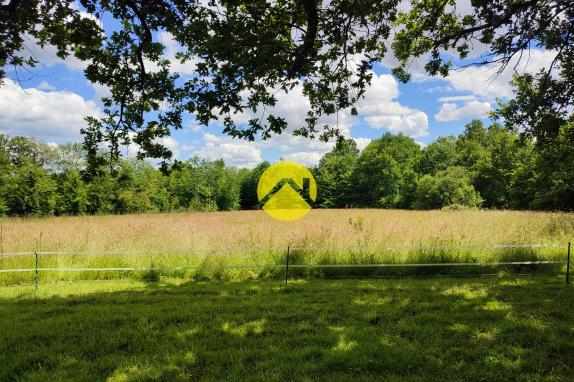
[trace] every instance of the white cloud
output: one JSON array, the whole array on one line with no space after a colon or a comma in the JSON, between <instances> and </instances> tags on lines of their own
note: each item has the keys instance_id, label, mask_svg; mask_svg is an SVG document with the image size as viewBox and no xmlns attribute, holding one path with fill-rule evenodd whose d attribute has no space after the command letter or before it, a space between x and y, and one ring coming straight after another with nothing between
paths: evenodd
<instances>
[{"instance_id":1,"label":"white cloud","mask_svg":"<svg viewBox=\"0 0 574 382\"><path fill-rule=\"evenodd\" d=\"M390 75L386 74L378 75L374 74L370 85L366 90L364 98L358 102L357 107L359 114L359 118L352 117L349 110L342 110L336 115L322 116L318 122L319 126L327 124L332 127L337 126L343 136L350 137L351 126L361 119L374 128L384 128L396 133L401 132L407 135L416 136L422 136L427 135L428 119L425 113L419 110L404 106L397 101L399 94L398 82ZM306 112L311 108L308 99L303 95L302 86L297 84L288 94L282 91L276 91L277 104L273 108L268 108L264 111L265 115L271 114L285 118L288 128L284 135L288 135L295 129L305 125ZM242 124L253 118L265 117L261 110L256 114L250 111L234 115L233 118L236 124ZM295 142L291 141L287 144L291 145ZM335 143L331 142L330 148ZM310 140L300 139L306 141Z\"/></svg>"},{"instance_id":2,"label":"white cloud","mask_svg":"<svg viewBox=\"0 0 574 382\"><path fill-rule=\"evenodd\" d=\"M448 77L439 79L441 81L445 81L456 91L465 92L469 92L481 99L492 102L497 98L505 97L509 98L513 97L513 89L510 83L512 76L516 73L520 74L525 73L534 73L543 68L548 69L556 54L555 51L532 49L528 54L524 55L521 60L518 56L514 57L506 68L502 73L498 73L499 67L494 65L480 66L471 66L463 69L451 70ZM426 76L421 81L437 80L437 78Z\"/></svg>"},{"instance_id":3,"label":"white cloud","mask_svg":"<svg viewBox=\"0 0 574 382\"><path fill-rule=\"evenodd\" d=\"M438 98L438 102L444 103L451 102L458 102L463 101L467 102L470 101L474 101L476 100L476 96L472 95L459 95L457 96L452 96L442 97Z\"/></svg>"},{"instance_id":4,"label":"white cloud","mask_svg":"<svg viewBox=\"0 0 574 382\"><path fill-rule=\"evenodd\" d=\"M45 67L50 67L59 64L64 64L69 69L73 71L83 71L89 63L76 58L73 52L64 59L58 57L56 47L48 44L42 47L39 45L38 40L30 36L26 35L25 38L25 49L18 53L26 57L31 57L38 61L39 65ZM103 30L104 27L102 22L93 15L89 13L79 10L77 3L72 3L72 8L78 9L81 17L93 20Z\"/></svg>"},{"instance_id":5,"label":"white cloud","mask_svg":"<svg viewBox=\"0 0 574 382\"><path fill-rule=\"evenodd\" d=\"M368 138L364 138L361 137L357 138L353 138L357 145L357 148L362 151L363 150L370 144L372 140Z\"/></svg>"},{"instance_id":6,"label":"white cloud","mask_svg":"<svg viewBox=\"0 0 574 382\"><path fill-rule=\"evenodd\" d=\"M466 102L461 108L455 103L443 103L440 110L435 116L435 120L444 122L445 121L453 121L465 118L484 118L488 116L488 112L492 110L491 105L487 102L482 102L474 100Z\"/></svg>"},{"instance_id":7,"label":"white cloud","mask_svg":"<svg viewBox=\"0 0 574 382\"><path fill-rule=\"evenodd\" d=\"M226 164L232 166L252 168L262 161L261 150L252 142L234 140L230 137L224 136L218 136L205 132L204 137L205 145L200 149L193 153L201 158L213 160L219 159L223 159Z\"/></svg>"},{"instance_id":8,"label":"white cloud","mask_svg":"<svg viewBox=\"0 0 574 382\"><path fill-rule=\"evenodd\" d=\"M212 158L223 158L227 162L232 159L229 155L233 149L238 150L243 157L237 159L235 164L241 163L256 162L256 156L268 149L280 157L310 165L315 165L324 154L332 149L336 143L334 139L327 142L292 135L292 131L306 124L305 118L310 105L308 99L302 94L302 86L298 85L288 93L281 91L276 92L277 104L273 107L265 110L261 109L256 113L247 110L243 113L234 115L233 118L236 124L242 124L253 118L260 118L271 113L277 116L285 118L289 128L282 134L274 135L265 141L247 142L233 140L222 142L222 137L211 134L204 134L204 147L196 152L197 155ZM398 85L395 79L389 75L374 75L372 85L367 91L364 99L358 103L359 117L352 117L349 110L342 110L337 115L323 116L318 123L319 127L326 124L332 127L337 126L342 136L347 137L352 137L351 131L353 124L362 121L374 128L384 128L394 133L403 133L410 136L427 136L428 122L428 116L421 111L401 105L397 100L399 94ZM356 138L359 149L366 147L371 141L367 138ZM246 144L254 148L249 150L245 149ZM233 144L233 147L225 147L226 143Z\"/></svg>"},{"instance_id":9,"label":"white cloud","mask_svg":"<svg viewBox=\"0 0 574 382\"><path fill-rule=\"evenodd\" d=\"M109 88L107 86L96 83L92 83L88 81L87 81L89 85L91 85L94 90L95 93L94 98L97 102L100 102L102 98L111 96L111 92Z\"/></svg>"},{"instance_id":10,"label":"white cloud","mask_svg":"<svg viewBox=\"0 0 574 382\"><path fill-rule=\"evenodd\" d=\"M380 75L374 75L371 86L367 89L364 99L359 102L358 111L368 125L373 128L383 128L394 133L402 133L413 137L420 136L424 136L428 134L428 117L424 112L411 108L402 105L396 100L399 95L398 83L391 75L385 74Z\"/></svg>"},{"instance_id":11,"label":"white cloud","mask_svg":"<svg viewBox=\"0 0 574 382\"><path fill-rule=\"evenodd\" d=\"M181 153L180 150L180 146L178 142L173 138L169 136L167 137L156 138L154 141L161 144L171 150L174 158L179 158Z\"/></svg>"},{"instance_id":12,"label":"white cloud","mask_svg":"<svg viewBox=\"0 0 574 382\"><path fill-rule=\"evenodd\" d=\"M423 88L423 92L431 94L436 93L445 93L450 92L454 90L451 86L447 85L448 86L436 86L424 89Z\"/></svg>"},{"instance_id":13,"label":"white cloud","mask_svg":"<svg viewBox=\"0 0 574 382\"><path fill-rule=\"evenodd\" d=\"M57 89L46 81L42 81L37 87L37 89L43 90L50 91L56 90Z\"/></svg>"},{"instance_id":14,"label":"white cloud","mask_svg":"<svg viewBox=\"0 0 574 382\"><path fill-rule=\"evenodd\" d=\"M201 132L203 128L201 124L198 122L194 120L188 120L183 123L183 130L190 131L196 133Z\"/></svg>"},{"instance_id":15,"label":"white cloud","mask_svg":"<svg viewBox=\"0 0 574 382\"><path fill-rule=\"evenodd\" d=\"M304 165L310 167L314 166L318 164L322 156L322 154L315 152L296 152L289 154L285 155L284 158L287 161L291 161L299 163Z\"/></svg>"},{"instance_id":16,"label":"white cloud","mask_svg":"<svg viewBox=\"0 0 574 382\"><path fill-rule=\"evenodd\" d=\"M50 67L59 64L64 64L69 70L76 71L82 71L86 68L88 63L75 57L73 53L64 59L61 59L57 54L57 48L52 45L46 45L42 47L38 44L38 40L29 36L25 36L25 41L28 41L24 44L25 49L18 53L26 57L32 57L38 62L37 66L42 67Z\"/></svg>"},{"instance_id":17,"label":"white cloud","mask_svg":"<svg viewBox=\"0 0 574 382\"><path fill-rule=\"evenodd\" d=\"M411 137L424 136L428 135L428 118L426 114L420 111L403 115L377 115L366 117L365 120L372 128L384 128L389 131L395 133L402 133Z\"/></svg>"},{"instance_id":18,"label":"white cloud","mask_svg":"<svg viewBox=\"0 0 574 382\"><path fill-rule=\"evenodd\" d=\"M13 81L5 78L0 94L0 132L12 135L32 136L44 140L50 140L58 142L65 142L80 139L80 129L86 125L84 118L88 116L99 116L99 111L93 101L87 101L77 94L71 92L59 91L46 92L35 88L23 89Z\"/></svg>"}]
</instances>

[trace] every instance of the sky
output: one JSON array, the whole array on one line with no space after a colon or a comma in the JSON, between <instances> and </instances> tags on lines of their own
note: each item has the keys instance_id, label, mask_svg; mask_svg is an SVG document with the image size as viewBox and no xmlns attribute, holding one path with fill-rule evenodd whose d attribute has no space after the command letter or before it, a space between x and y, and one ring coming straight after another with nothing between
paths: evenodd
<instances>
[{"instance_id":1,"label":"sky","mask_svg":"<svg viewBox=\"0 0 574 382\"><path fill-rule=\"evenodd\" d=\"M506 100L512 97L512 88L508 83L512 77L514 65L508 65L509 69L497 76L495 67L472 67L454 71L446 78L430 78L423 70L424 60L416 61L409 68L414 78L407 84L400 83L389 73L397 61L390 55L375 65L373 80L364 97L358 104L359 115L353 116L344 111L328 119L328 123L338 125L343 134L356 140L360 149L387 132L402 133L411 137L423 147L440 136L456 135L462 132L466 123L474 119L481 119L488 123L488 112L495 108L497 98ZM82 141L80 130L85 124L84 117L101 115L101 97L107 93L104 87L90 83L82 74L86 64L73 57L63 60L56 57L56 49L50 46L40 48L32 43L27 46L40 63L37 67L18 75L10 70L0 90L0 133L33 137L44 143L57 144ZM172 150L176 159L185 160L195 156L207 159L223 159L227 165L251 168L265 160L275 162L282 158L309 166L317 164L322 155L332 149L334 142L324 142L283 134L264 141L249 142L231 138L223 134L221 124L216 122L206 126L197 125L192 115L185 115L183 129L172 132L172 136L159 140ZM275 114L286 118L291 129L303 125L308 105L299 87L288 94L279 93ZM193 64L182 64L174 58L178 48L171 35L161 32L154 36L166 46L165 55L171 62L171 70L185 77L193 74ZM550 63L555 55L551 51L531 50L529 57L522 60L516 68L518 72L534 72ZM468 59L472 60L487 52L483 46L474 46ZM134 154L138 147L125 147L122 153L129 156ZM101 21L107 30L115 21L104 18ZM238 120L246 120L249 115L242 115Z\"/></svg>"}]
</instances>

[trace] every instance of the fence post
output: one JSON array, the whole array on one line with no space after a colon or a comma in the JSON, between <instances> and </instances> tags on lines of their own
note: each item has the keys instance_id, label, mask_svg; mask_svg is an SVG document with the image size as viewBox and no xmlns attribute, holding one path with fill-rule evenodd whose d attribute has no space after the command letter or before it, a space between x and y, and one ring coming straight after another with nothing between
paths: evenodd
<instances>
[{"instance_id":1,"label":"fence post","mask_svg":"<svg viewBox=\"0 0 574 382\"><path fill-rule=\"evenodd\" d=\"M288 284L288 272L289 262L290 246L288 246L287 251L286 257L285 272L285 286L289 285Z\"/></svg>"},{"instance_id":2,"label":"fence post","mask_svg":"<svg viewBox=\"0 0 574 382\"><path fill-rule=\"evenodd\" d=\"M38 290L39 284L39 272L38 268L39 262L39 255L38 253L40 249L40 244L42 236L42 233L40 233L40 239L36 238L36 247L34 252L35 256L35 286L36 290Z\"/></svg>"},{"instance_id":3,"label":"fence post","mask_svg":"<svg viewBox=\"0 0 574 382\"><path fill-rule=\"evenodd\" d=\"M34 251L35 255L35 287L37 291L38 289L39 276L38 273L38 253L37 249Z\"/></svg>"},{"instance_id":4,"label":"fence post","mask_svg":"<svg viewBox=\"0 0 574 382\"><path fill-rule=\"evenodd\" d=\"M568 242L567 262L566 273L566 283L569 284L570 282L570 268L571 248L571 244L572 243Z\"/></svg>"}]
</instances>

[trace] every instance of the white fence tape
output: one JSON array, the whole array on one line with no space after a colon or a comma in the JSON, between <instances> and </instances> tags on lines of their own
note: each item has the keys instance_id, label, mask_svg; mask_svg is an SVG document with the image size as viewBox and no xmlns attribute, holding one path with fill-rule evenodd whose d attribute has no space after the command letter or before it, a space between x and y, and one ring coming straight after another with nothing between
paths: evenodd
<instances>
[{"instance_id":1,"label":"white fence tape","mask_svg":"<svg viewBox=\"0 0 574 382\"><path fill-rule=\"evenodd\" d=\"M552 264L566 264L566 261L525 261L523 262L504 262L482 263L428 263L424 264L418 263L382 264L289 264L288 268L372 268L395 267L426 267L449 266L478 266L482 267L491 266L514 265L529 265ZM255 269L278 268L285 268L286 264L270 264L268 265L238 266L193 266L171 267L109 267L87 268L38 268L37 271L170 271L185 270L222 269ZM34 267L24 269L1 269L0 273L10 273L33 272L37 270Z\"/></svg>"}]
</instances>

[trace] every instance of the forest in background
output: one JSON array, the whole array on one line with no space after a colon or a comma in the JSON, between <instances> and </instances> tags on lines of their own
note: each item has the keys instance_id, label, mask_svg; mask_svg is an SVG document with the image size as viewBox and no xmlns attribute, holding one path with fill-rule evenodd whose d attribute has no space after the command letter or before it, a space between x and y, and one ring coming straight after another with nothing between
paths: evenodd
<instances>
[{"instance_id":1,"label":"forest in background","mask_svg":"<svg viewBox=\"0 0 574 382\"><path fill-rule=\"evenodd\" d=\"M318 165L311 169L317 181L318 197L315 208L393 208L416 209L465 208L557 210L574 210L574 149L567 144L574 133L574 124L569 123L561 127L564 142L551 145L537 145L532 139L497 124L486 126L476 119L467 125L460 136L441 137L424 148L407 136L386 134L370 143L362 152L352 139L340 139L334 148L323 156ZM251 170L226 166L222 160L212 161L196 158L174 163L168 171L162 171L145 161L134 159L121 159L113 166L102 166L97 173L85 171L87 158L81 144L68 144L55 147L26 138L0 135L0 215L29 216L95 214L117 214L174 211L222 211L258 208L256 190L259 177L270 164L265 161Z\"/></svg>"}]
</instances>

